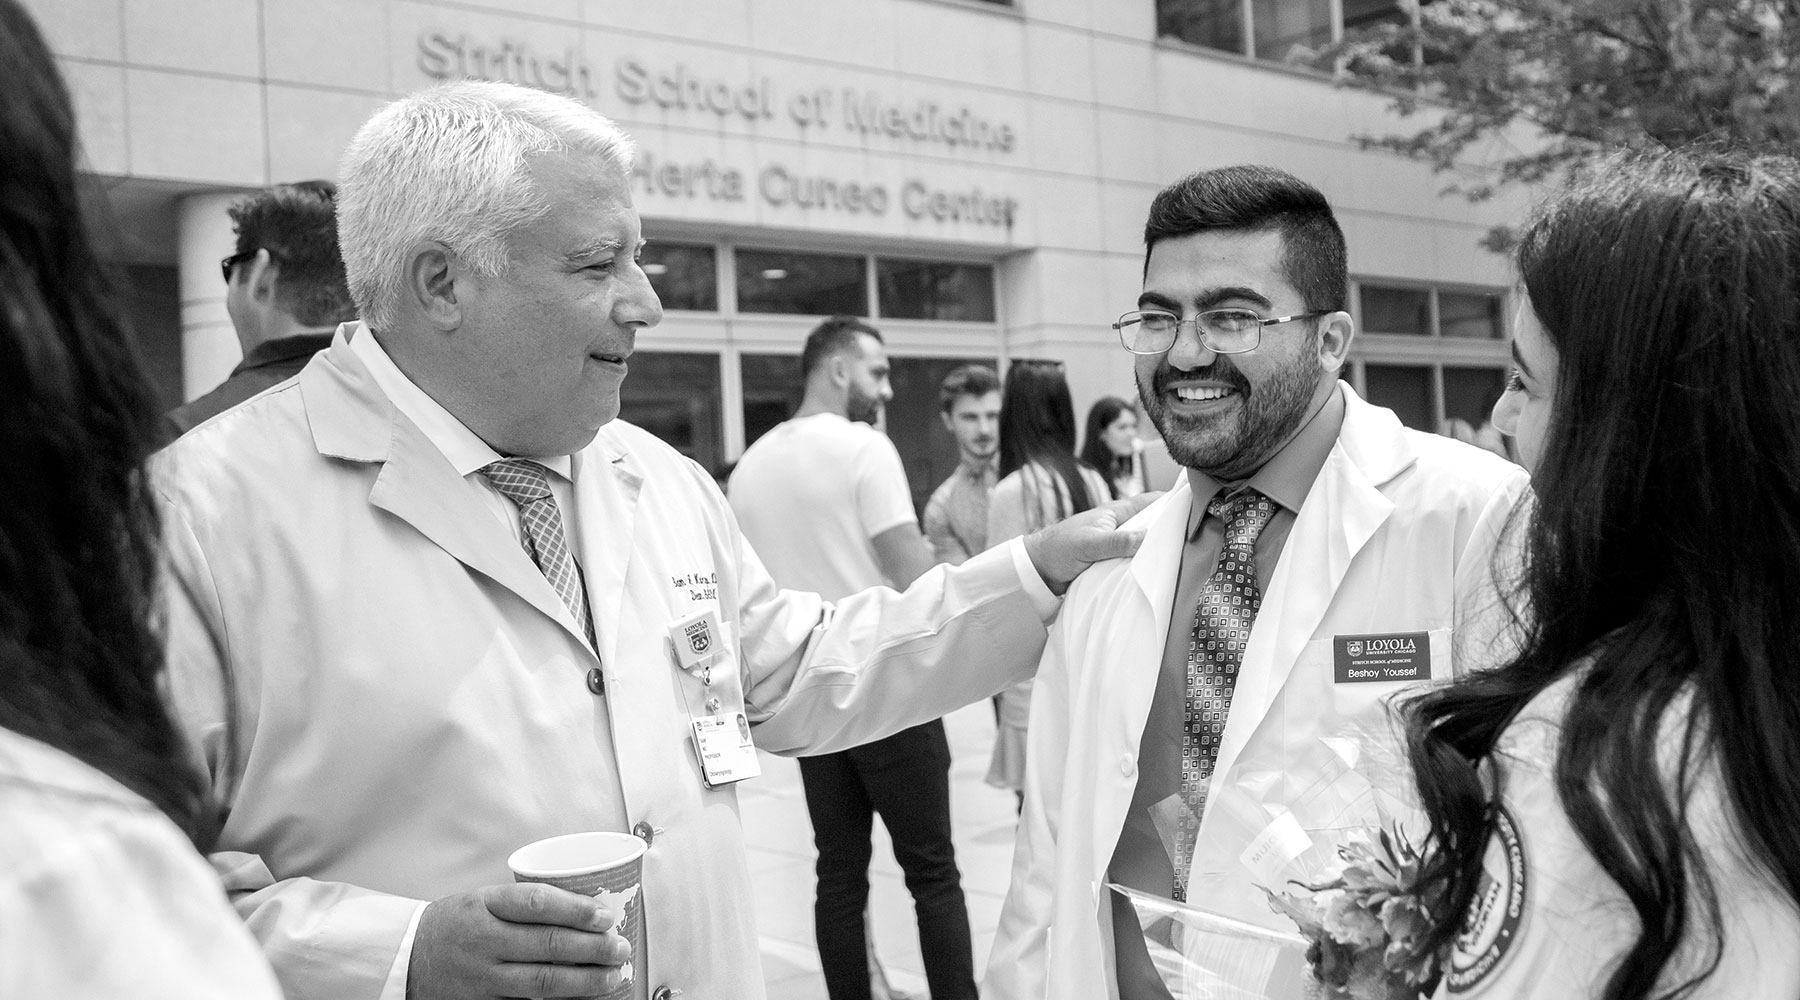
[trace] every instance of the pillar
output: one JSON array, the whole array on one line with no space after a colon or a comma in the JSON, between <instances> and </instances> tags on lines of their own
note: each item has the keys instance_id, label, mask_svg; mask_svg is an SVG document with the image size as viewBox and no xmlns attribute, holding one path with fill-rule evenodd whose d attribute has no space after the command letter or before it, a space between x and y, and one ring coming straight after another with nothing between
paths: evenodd
<instances>
[{"instance_id":1,"label":"pillar","mask_svg":"<svg viewBox=\"0 0 1800 1000\"><path fill-rule=\"evenodd\" d=\"M181 310L182 344L182 388L184 400L193 400L222 382L242 358L242 351L225 305L226 287L220 272L219 261L235 252L235 235L226 209L244 195L240 193L204 193L183 197L178 204L178 280Z\"/></svg>"}]
</instances>

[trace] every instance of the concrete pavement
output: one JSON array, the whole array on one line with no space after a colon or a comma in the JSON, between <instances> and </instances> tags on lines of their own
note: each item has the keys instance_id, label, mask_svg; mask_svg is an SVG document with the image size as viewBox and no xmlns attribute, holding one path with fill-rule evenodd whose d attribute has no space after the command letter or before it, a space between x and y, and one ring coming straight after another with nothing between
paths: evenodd
<instances>
[{"instance_id":1,"label":"concrete pavement","mask_svg":"<svg viewBox=\"0 0 1800 1000\"><path fill-rule=\"evenodd\" d=\"M812 913L815 853L796 761L759 752L764 774L740 786L739 799L757 902L755 911L769 1000L827 1000L814 939ZM977 979L984 973L1010 871L1016 814L1013 793L989 787L984 781L994 737L994 719L991 704L983 700L945 718L952 755L951 783L953 836L971 923ZM871 877L871 918L876 946L892 986L922 1000L927 994L911 900L883 829L877 821Z\"/></svg>"}]
</instances>

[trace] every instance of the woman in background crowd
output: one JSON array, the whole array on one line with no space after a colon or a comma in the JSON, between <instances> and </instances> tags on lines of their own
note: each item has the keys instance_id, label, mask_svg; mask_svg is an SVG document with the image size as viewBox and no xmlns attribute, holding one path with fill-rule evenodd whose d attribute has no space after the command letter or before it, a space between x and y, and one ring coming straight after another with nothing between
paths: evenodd
<instances>
[{"instance_id":1,"label":"woman in background crowd","mask_svg":"<svg viewBox=\"0 0 1800 1000\"><path fill-rule=\"evenodd\" d=\"M1800 642L1794 635L1800 616L1800 162L1785 157L1694 151L1618 156L1593 168L1531 221L1516 255L1525 295L1514 334L1515 373L1494 414L1531 470L1539 504L1524 532L1525 568L1513 605L1527 639L1510 667L1470 677L1404 704L1413 768L1432 825L1427 882L1449 893L1425 948L1449 950L1443 990L1464 998L1800 997Z\"/></svg>"},{"instance_id":2,"label":"woman in background crowd","mask_svg":"<svg viewBox=\"0 0 1800 1000\"><path fill-rule=\"evenodd\" d=\"M1000 476L989 501L987 541L989 548L1108 501L1110 492L1103 476L1076 458L1074 410L1061 362L1020 360L1013 362L1005 378L1000 415ZM1031 681L1025 680L997 695L998 732L987 783L1018 792L1023 787L1026 735Z\"/></svg>"},{"instance_id":3,"label":"woman in background crowd","mask_svg":"<svg viewBox=\"0 0 1800 1000\"><path fill-rule=\"evenodd\" d=\"M15 0L0 0L0 64L9 67L0 112L0 860L0 996L76 998L274 998L280 993L259 952L200 854L218 824L215 810L162 701L162 644L153 625L159 558L157 517L142 463L156 439L158 408L80 221L75 171L76 130L69 97L40 34Z\"/></svg>"},{"instance_id":4,"label":"woman in background crowd","mask_svg":"<svg viewBox=\"0 0 1800 1000\"><path fill-rule=\"evenodd\" d=\"M1136 435L1137 415L1131 406L1118 397L1104 396L1093 405L1088 413L1080 458L1088 466L1100 472L1106 481L1111 499L1129 498L1145 491L1145 486L1141 458L1142 445Z\"/></svg>"}]
</instances>

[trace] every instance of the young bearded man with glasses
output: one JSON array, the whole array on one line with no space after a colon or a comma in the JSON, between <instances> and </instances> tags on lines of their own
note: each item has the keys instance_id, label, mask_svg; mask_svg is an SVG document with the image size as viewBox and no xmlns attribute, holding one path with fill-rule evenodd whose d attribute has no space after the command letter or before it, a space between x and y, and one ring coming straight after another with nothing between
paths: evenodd
<instances>
[{"instance_id":1,"label":"young bearded man with glasses","mask_svg":"<svg viewBox=\"0 0 1800 1000\"><path fill-rule=\"evenodd\" d=\"M1365 402L1340 378L1353 340L1344 238L1324 197L1314 187L1272 167L1242 166L1195 173L1159 193L1150 209L1143 293L1112 328L1135 359L1140 399L1184 473L1170 492L1134 519L1148 533L1136 557L1096 566L1072 586L1039 670L1027 755L1031 762L1012 876L983 995L998 1000L1167 997L1129 902L1106 886L1114 883L1266 927L1294 931L1258 888L1270 879L1241 860L1310 783L1305 760L1341 723L1407 686L1504 661L1508 618L1493 588L1491 558L1509 517L1528 492L1525 471L1477 448L1405 428L1392 412ZM1377 670L1353 669L1365 650L1400 646L1413 651Z\"/></svg>"}]
</instances>

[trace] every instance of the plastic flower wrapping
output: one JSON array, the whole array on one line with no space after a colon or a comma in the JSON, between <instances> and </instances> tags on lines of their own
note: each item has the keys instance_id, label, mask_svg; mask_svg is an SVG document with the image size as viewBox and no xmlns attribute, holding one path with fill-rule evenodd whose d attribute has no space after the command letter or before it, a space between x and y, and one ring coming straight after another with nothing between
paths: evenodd
<instances>
[{"instance_id":1,"label":"plastic flower wrapping","mask_svg":"<svg viewBox=\"0 0 1800 1000\"><path fill-rule=\"evenodd\" d=\"M1373 712L1327 737L1260 758L1246 753L1223 781L1215 778L1201 807L1209 813L1191 869L1188 904L1114 885L1110 887L1131 901L1154 965L1175 1000L1413 1000L1437 986L1437 956L1418 954L1418 946L1430 927L1431 903L1419 890L1422 861L1418 847L1426 828L1397 737L1385 712ZM1209 887L1243 885L1247 876L1260 899L1244 899ZM1249 845L1232 858L1208 856L1209 844Z\"/></svg>"}]
</instances>

